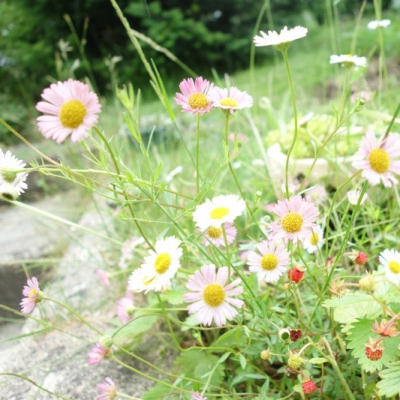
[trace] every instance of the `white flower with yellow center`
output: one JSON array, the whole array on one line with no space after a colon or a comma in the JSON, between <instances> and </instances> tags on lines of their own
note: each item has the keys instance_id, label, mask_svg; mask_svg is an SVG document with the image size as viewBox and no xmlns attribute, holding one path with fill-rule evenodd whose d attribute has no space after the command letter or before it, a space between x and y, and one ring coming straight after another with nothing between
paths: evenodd
<instances>
[{"instance_id":1,"label":"white flower with yellow center","mask_svg":"<svg viewBox=\"0 0 400 400\"><path fill-rule=\"evenodd\" d=\"M293 241L294 245L299 241L304 241L316 226L315 222L319 213L313 202L307 201L299 195L296 195L282 201L278 201L276 205L272 207L272 210L278 217L269 227L273 235L272 239L276 240Z\"/></svg>"},{"instance_id":2,"label":"white flower with yellow center","mask_svg":"<svg viewBox=\"0 0 400 400\"><path fill-rule=\"evenodd\" d=\"M193 213L193 218L198 228L203 232L211 227L220 228L222 224L229 222L233 222L235 218L242 214L246 207L245 202L236 195L220 195L213 198L212 200L206 199L205 203L198 205Z\"/></svg>"},{"instance_id":3,"label":"white flower with yellow center","mask_svg":"<svg viewBox=\"0 0 400 400\"><path fill-rule=\"evenodd\" d=\"M0 194L5 196L9 195L12 200L25 191L23 190L27 188L25 181L28 175L28 174L22 171L26 164L17 158L8 150L5 154L0 148Z\"/></svg>"},{"instance_id":4,"label":"white flower with yellow center","mask_svg":"<svg viewBox=\"0 0 400 400\"><path fill-rule=\"evenodd\" d=\"M324 242L323 234L323 230L320 226L316 225L317 226L314 226L311 232L306 238L303 243L303 246L306 251L311 254L315 253L317 250L321 248Z\"/></svg>"},{"instance_id":5,"label":"white flower with yellow center","mask_svg":"<svg viewBox=\"0 0 400 400\"><path fill-rule=\"evenodd\" d=\"M171 285L171 281L180 267L180 263L179 259L182 255L182 250L180 247L181 241L175 237L171 236L157 241L154 247L154 250L149 250L150 255L144 258L145 261L140 268L132 272L129 278L128 289L132 291L143 292L147 293L150 291L160 291L169 289Z\"/></svg>"},{"instance_id":6,"label":"white flower with yellow center","mask_svg":"<svg viewBox=\"0 0 400 400\"><path fill-rule=\"evenodd\" d=\"M187 307L189 314L196 314L196 319L197 323L210 326L214 320L216 326L220 327L226 324L226 321L234 318L238 312L236 308L242 308L244 301L231 297L239 295L243 292L243 288L239 285L241 281L237 279L229 284L227 282L229 278L227 267L220 267L217 272L214 264L204 266L189 277L186 287L193 292L184 294L184 298L185 302L192 303Z\"/></svg>"},{"instance_id":7,"label":"white flower with yellow center","mask_svg":"<svg viewBox=\"0 0 400 400\"><path fill-rule=\"evenodd\" d=\"M46 138L52 138L58 143L63 142L70 134L72 143L79 141L87 136L87 131L93 127L97 122L101 107L96 94L90 91L89 85L70 79L68 81L51 84L49 88L45 88L41 96L44 101L37 102L36 109L46 114L38 117L37 120L38 128Z\"/></svg>"},{"instance_id":8,"label":"white flower with yellow center","mask_svg":"<svg viewBox=\"0 0 400 400\"><path fill-rule=\"evenodd\" d=\"M254 44L259 47L264 46L276 46L278 49L283 50L287 49L291 42L298 39L302 38L306 36L308 32L307 28L301 26L297 26L288 30L286 26L280 31L279 35L276 31L269 31L267 33L260 31L261 36L254 36Z\"/></svg>"},{"instance_id":9,"label":"white flower with yellow center","mask_svg":"<svg viewBox=\"0 0 400 400\"><path fill-rule=\"evenodd\" d=\"M290 257L289 253L284 245L273 242L263 241L256 246L261 255L252 250L248 256L248 260L249 270L257 274L258 280L259 282L263 281L268 282L274 282L278 281L280 276L285 273L290 262Z\"/></svg>"},{"instance_id":10,"label":"white flower with yellow center","mask_svg":"<svg viewBox=\"0 0 400 400\"><path fill-rule=\"evenodd\" d=\"M330 64L340 63L345 67L365 67L367 62L367 61L365 57L359 57L355 55L347 54L345 55L331 55L330 58Z\"/></svg>"},{"instance_id":11,"label":"white flower with yellow center","mask_svg":"<svg viewBox=\"0 0 400 400\"><path fill-rule=\"evenodd\" d=\"M400 156L400 140L398 134L389 134L383 142L375 136L374 132L368 131L362 139L360 147L358 151L355 155L357 159L352 163L353 167L359 170L362 170L362 176L372 185L376 185L382 182L385 187L392 187L392 184L397 184L398 182L397 178L392 173L400 174L400 160L398 159Z\"/></svg>"},{"instance_id":12,"label":"white flower with yellow center","mask_svg":"<svg viewBox=\"0 0 400 400\"><path fill-rule=\"evenodd\" d=\"M380 263L383 267L384 272L387 279L396 284L400 284L400 253L399 251L387 249L380 253L379 258Z\"/></svg>"},{"instance_id":13,"label":"white flower with yellow center","mask_svg":"<svg viewBox=\"0 0 400 400\"><path fill-rule=\"evenodd\" d=\"M253 105L253 99L247 92L241 91L235 87L231 87L230 89L224 88L214 87L212 91L209 94L209 98L211 102L213 107L222 109L224 112L232 114L237 110L245 108L251 108Z\"/></svg>"}]
</instances>

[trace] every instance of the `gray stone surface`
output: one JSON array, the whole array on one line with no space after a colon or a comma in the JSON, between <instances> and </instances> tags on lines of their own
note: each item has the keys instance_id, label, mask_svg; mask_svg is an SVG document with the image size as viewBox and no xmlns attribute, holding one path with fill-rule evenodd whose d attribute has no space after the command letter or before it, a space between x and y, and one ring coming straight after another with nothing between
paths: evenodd
<instances>
[{"instance_id":1,"label":"gray stone surface","mask_svg":"<svg viewBox=\"0 0 400 400\"><path fill-rule=\"evenodd\" d=\"M68 399L93 400L99 394L95 388L108 376L115 381L119 391L139 398L154 382L116 364L113 360L103 360L100 364L90 366L87 362L87 355L98 339L98 335L63 308L49 301L45 301L36 307L32 315L23 326L22 333L28 336L8 342L9 346L0 350L0 373L18 373L27 377L39 385ZM43 290L46 296L55 298L73 307L100 331L104 332L111 326L109 321L115 316L116 293L102 286L96 274L97 268L104 268L108 253L111 249L111 242L104 238L76 229L75 234L62 260L55 269L53 280ZM0 399L9 400L52 399L56 398L23 379L9 376L0 376ZM175 355L172 351L160 352L161 347L153 335L149 335L137 349L139 355L154 364L168 371ZM96 210L86 212L80 220L79 225L112 237L112 222L109 210L104 205L102 215ZM159 376L152 368L133 358L115 354L137 370L155 376ZM48 322L53 328L45 332L39 332L43 327L35 318Z\"/></svg>"}]
</instances>

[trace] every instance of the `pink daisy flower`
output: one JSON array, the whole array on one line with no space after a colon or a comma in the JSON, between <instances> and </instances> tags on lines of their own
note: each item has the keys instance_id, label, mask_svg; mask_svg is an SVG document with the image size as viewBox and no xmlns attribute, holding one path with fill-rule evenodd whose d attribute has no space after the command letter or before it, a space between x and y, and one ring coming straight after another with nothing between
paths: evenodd
<instances>
[{"instance_id":1,"label":"pink daisy flower","mask_svg":"<svg viewBox=\"0 0 400 400\"><path fill-rule=\"evenodd\" d=\"M312 231L307 236L303 242L303 246L306 251L310 254L312 254L316 252L323 246L324 242L324 233L321 227L317 225L312 229Z\"/></svg>"},{"instance_id":2,"label":"pink daisy flower","mask_svg":"<svg viewBox=\"0 0 400 400\"><path fill-rule=\"evenodd\" d=\"M191 400L207 400L207 397L203 397L199 394L201 393L195 392L193 392L192 395Z\"/></svg>"},{"instance_id":3,"label":"pink daisy flower","mask_svg":"<svg viewBox=\"0 0 400 400\"><path fill-rule=\"evenodd\" d=\"M108 275L104 270L98 269L96 272L100 280L104 286L104 287L109 288L110 284L109 280Z\"/></svg>"},{"instance_id":4,"label":"pink daisy flower","mask_svg":"<svg viewBox=\"0 0 400 400\"><path fill-rule=\"evenodd\" d=\"M106 359L110 357L112 353L112 351L111 347L104 347L102 343L99 341L91 350L88 354L88 364L90 365L94 365L99 363L104 359Z\"/></svg>"},{"instance_id":5,"label":"pink daisy flower","mask_svg":"<svg viewBox=\"0 0 400 400\"><path fill-rule=\"evenodd\" d=\"M245 92L241 91L235 87L231 87L230 89L214 87L212 91L210 92L209 97L212 103L213 107L220 108L227 113L233 114L237 110L245 108L251 108L253 105L253 99L250 95Z\"/></svg>"},{"instance_id":6,"label":"pink daisy flower","mask_svg":"<svg viewBox=\"0 0 400 400\"><path fill-rule=\"evenodd\" d=\"M212 226L203 232L203 243L206 247L212 244L217 247L221 246L225 246L225 242L223 232L223 228L224 226L226 236L227 244L229 245L233 243L237 235L237 231L233 224L234 223L227 223L218 227Z\"/></svg>"},{"instance_id":7,"label":"pink daisy flower","mask_svg":"<svg viewBox=\"0 0 400 400\"><path fill-rule=\"evenodd\" d=\"M42 300L44 296L39 287L38 281L36 277L33 277L26 282L28 286L24 286L22 294L27 297L25 299L24 297L20 303L21 307L21 312L25 315L30 314L34 309L36 304Z\"/></svg>"},{"instance_id":8,"label":"pink daisy flower","mask_svg":"<svg viewBox=\"0 0 400 400\"><path fill-rule=\"evenodd\" d=\"M133 300L132 295L127 295L127 296L120 299L117 304L117 316L122 323L125 324L131 320L132 318L132 314L135 309Z\"/></svg>"},{"instance_id":9,"label":"pink daisy flower","mask_svg":"<svg viewBox=\"0 0 400 400\"><path fill-rule=\"evenodd\" d=\"M87 136L87 131L97 123L98 115L101 110L97 95L91 91L88 85L76 80L69 79L68 81L54 83L44 90L41 96L44 101L37 102L36 109L46 114L38 117L37 122L39 129L45 137L54 139L58 143L62 143L70 134L72 142L79 141Z\"/></svg>"},{"instance_id":10,"label":"pink daisy flower","mask_svg":"<svg viewBox=\"0 0 400 400\"><path fill-rule=\"evenodd\" d=\"M23 190L28 188L25 182L28 174L24 172L15 172L24 168L26 164L17 158L8 150L5 154L0 148L0 194L6 194L9 192L14 193L18 196L25 191ZM12 198L17 197L15 196L11 196Z\"/></svg>"},{"instance_id":11,"label":"pink daisy flower","mask_svg":"<svg viewBox=\"0 0 400 400\"><path fill-rule=\"evenodd\" d=\"M207 80L201 77L197 77L194 82L192 78L185 79L180 83L179 87L182 93L176 93L175 100L178 105L182 106L182 112L189 112L193 114L197 113L204 114L210 111L213 106L208 98L209 91L213 88L213 84L212 84Z\"/></svg>"},{"instance_id":12,"label":"pink daisy flower","mask_svg":"<svg viewBox=\"0 0 400 400\"><path fill-rule=\"evenodd\" d=\"M101 383L97 386L97 390L104 393L97 396L95 400L114 400L117 394L117 389L115 384L111 378L107 377L106 377L102 383Z\"/></svg>"},{"instance_id":13,"label":"pink daisy flower","mask_svg":"<svg viewBox=\"0 0 400 400\"><path fill-rule=\"evenodd\" d=\"M251 251L248 256L249 271L256 273L259 281L260 282L264 280L267 282L276 282L282 274L286 272L287 267L290 263L290 256L284 245L266 241L263 241L257 245L257 249L262 254L260 255L254 251Z\"/></svg>"},{"instance_id":14,"label":"pink daisy flower","mask_svg":"<svg viewBox=\"0 0 400 400\"><path fill-rule=\"evenodd\" d=\"M352 163L353 167L362 171L362 176L372 185L378 185L381 180L385 187L392 187L392 183L397 185L398 181L392 173L400 174L400 160L394 160L400 156L400 142L398 134L389 134L388 136L383 142L375 136L374 132L368 131L363 138L359 149L355 156L360 158Z\"/></svg>"},{"instance_id":15,"label":"pink daisy flower","mask_svg":"<svg viewBox=\"0 0 400 400\"><path fill-rule=\"evenodd\" d=\"M193 292L184 294L184 298L185 302L194 303L187 307L189 314L196 314L196 322L210 326L213 320L218 327L222 326L226 324L226 320L234 318L238 313L236 309L243 306L244 301L231 297L239 295L243 292L243 288L239 285L241 279L237 279L230 284L226 285L228 278L228 267L220 267L217 273L215 265L212 264L204 266L189 277L186 287Z\"/></svg>"},{"instance_id":16,"label":"pink daisy flower","mask_svg":"<svg viewBox=\"0 0 400 400\"><path fill-rule=\"evenodd\" d=\"M273 210L274 213L278 216L277 220L270 224L274 240L284 239L285 241L290 240L295 244L299 241L304 241L306 237L310 234L315 227L315 222L318 216L319 212L313 203L305 200L300 195L296 195L282 201L278 201Z\"/></svg>"}]
</instances>

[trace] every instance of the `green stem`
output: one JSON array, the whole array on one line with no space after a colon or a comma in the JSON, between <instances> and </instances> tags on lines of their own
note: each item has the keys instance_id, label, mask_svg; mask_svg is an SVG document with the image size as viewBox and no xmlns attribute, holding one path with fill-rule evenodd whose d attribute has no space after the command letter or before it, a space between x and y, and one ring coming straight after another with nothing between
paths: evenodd
<instances>
[{"instance_id":1,"label":"green stem","mask_svg":"<svg viewBox=\"0 0 400 400\"><path fill-rule=\"evenodd\" d=\"M197 113L196 134L196 182L197 193L198 195L200 186L199 182L200 177L199 168L199 147L200 127L200 113Z\"/></svg>"},{"instance_id":2,"label":"green stem","mask_svg":"<svg viewBox=\"0 0 400 400\"><path fill-rule=\"evenodd\" d=\"M86 325L100 335L102 335L104 334L92 325L84 318L69 306L55 299L45 296L44 296L43 300L48 300L53 302L65 308L71 313L75 316Z\"/></svg>"},{"instance_id":3,"label":"green stem","mask_svg":"<svg viewBox=\"0 0 400 400\"><path fill-rule=\"evenodd\" d=\"M330 363L337 374L342 385L342 386L347 394L349 399L354 400L355 400L355 398L342 373L341 372L335 359L335 355L333 354L332 350L328 341L325 337L321 337L325 345L329 352L330 356L331 357L326 359L330 362Z\"/></svg>"},{"instance_id":4,"label":"green stem","mask_svg":"<svg viewBox=\"0 0 400 400\"><path fill-rule=\"evenodd\" d=\"M26 376L14 373L4 372L0 372L0 376L13 376L27 381L41 390L54 396L58 398L66 400L70 400L70 398L66 397L63 396L46 389L27 377Z\"/></svg>"},{"instance_id":5,"label":"green stem","mask_svg":"<svg viewBox=\"0 0 400 400\"><path fill-rule=\"evenodd\" d=\"M121 246L122 242L93 230L70 221L61 217L48 213L47 212L24 203L17 201L8 201L9 203L25 209L27 209L33 212L50 219L73 227L81 230L110 241L116 245Z\"/></svg>"},{"instance_id":6,"label":"green stem","mask_svg":"<svg viewBox=\"0 0 400 400\"><path fill-rule=\"evenodd\" d=\"M121 189L124 197L127 202L127 206L132 216L134 222L141 235L152 250L154 250L153 246L144 233L136 217L132 207L128 200L128 196L126 192L124 186L122 178L119 179L121 185ZM94 128L96 132L100 137L104 143L111 157L116 171L119 177L121 175L118 163L115 156L113 151L108 141L103 134L102 131L95 126Z\"/></svg>"},{"instance_id":7,"label":"green stem","mask_svg":"<svg viewBox=\"0 0 400 400\"><path fill-rule=\"evenodd\" d=\"M297 110L294 91L293 83L288 60L287 53L287 49L282 51L282 53L284 60L287 72L288 81L291 95L293 109L294 119L294 134L292 143L288 151L286 160L285 173L285 179L286 197L289 198L289 163L291 154L295 146L297 140L298 132L298 119Z\"/></svg>"}]
</instances>

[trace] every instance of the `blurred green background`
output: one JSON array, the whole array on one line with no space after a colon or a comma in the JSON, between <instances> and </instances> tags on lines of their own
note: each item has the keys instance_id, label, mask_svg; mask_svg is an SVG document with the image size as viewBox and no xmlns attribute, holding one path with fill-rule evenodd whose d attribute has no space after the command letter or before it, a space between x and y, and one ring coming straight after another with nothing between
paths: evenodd
<instances>
[{"instance_id":1,"label":"blurred green background","mask_svg":"<svg viewBox=\"0 0 400 400\"><path fill-rule=\"evenodd\" d=\"M110 2L106 0L75 0L67 1L45 0L0 0L0 108L2 117L28 137L29 127L26 122L34 119L37 114L33 105L39 100L41 91L53 81L71 78L90 79L95 90L103 96L110 95L115 85L131 82L136 89L141 89L145 99L152 96L147 74ZM198 74L210 77L213 68L220 74L237 72L248 68L253 37L257 19L261 18L261 30L280 29L284 26L292 27L298 24L318 26L326 24L329 17L354 20L364 2L360 0L333 1L297 0L200 0L150 0L146 1L118 0L119 4L132 28L147 36L174 54ZM173 90L182 78L187 77L187 73L161 53L156 51L147 42L140 42L147 57L153 59L163 77L168 77L167 88ZM256 52L255 64L273 59L275 53L267 47ZM16 139L0 127L0 143L9 145ZM374 19L373 1L366 1L364 15L369 15ZM389 10L397 5L396 1L382 0L382 10Z\"/></svg>"}]
</instances>

